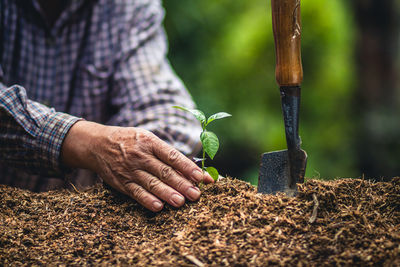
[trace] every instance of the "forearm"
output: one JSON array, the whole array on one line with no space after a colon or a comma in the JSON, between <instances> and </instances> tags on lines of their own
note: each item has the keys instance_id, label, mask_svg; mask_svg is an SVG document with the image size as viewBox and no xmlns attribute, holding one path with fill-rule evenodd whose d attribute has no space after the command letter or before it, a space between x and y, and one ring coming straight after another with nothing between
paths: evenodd
<instances>
[{"instance_id":1,"label":"forearm","mask_svg":"<svg viewBox=\"0 0 400 267\"><path fill-rule=\"evenodd\" d=\"M19 86L6 87L0 83L0 161L12 167L22 169L28 172L40 174L57 176L63 173L63 167L60 163L60 155L61 145L64 138L69 129L79 118L63 113L58 112L39 103L29 100L26 95L25 89Z\"/></svg>"},{"instance_id":2,"label":"forearm","mask_svg":"<svg viewBox=\"0 0 400 267\"><path fill-rule=\"evenodd\" d=\"M104 138L105 133L108 129L108 127L97 123L85 121L79 121L72 126L69 131L64 140L61 151L61 161L67 166L73 168L77 168L88 169L96 172L96 160L94 154L95 153L94 148L99 143L99 139Z\"/></svg>"}]
</instances>

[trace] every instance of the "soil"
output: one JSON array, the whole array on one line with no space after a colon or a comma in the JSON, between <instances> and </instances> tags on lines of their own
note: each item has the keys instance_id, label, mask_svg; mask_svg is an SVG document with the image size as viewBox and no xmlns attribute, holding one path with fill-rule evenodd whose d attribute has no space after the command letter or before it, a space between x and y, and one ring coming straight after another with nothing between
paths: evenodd
<instances>
[{"instance_id":1,"label":"soil","mask_svg":"<svg viewBox=\"0 0 400 267\"><path fill-rule=\"evenodd\" d=\"M186 204L179 210L166 206L160 214L149 213L135 202L101 185L88 192L55 191L42 193L35 193L0 185L0 265L116 265L207 266L259 266L274 265L297 266L400 266L400 178L395 178L389 182L374 183L370 181L355 179L344 179L328 182L312 180L300 186L297 198L289 198L282 195L274 196L257 194L256 189L249 184L235 179L225 178L214 185L202 187L203 195L199 202Z\"/></svg>"}]
</instances>

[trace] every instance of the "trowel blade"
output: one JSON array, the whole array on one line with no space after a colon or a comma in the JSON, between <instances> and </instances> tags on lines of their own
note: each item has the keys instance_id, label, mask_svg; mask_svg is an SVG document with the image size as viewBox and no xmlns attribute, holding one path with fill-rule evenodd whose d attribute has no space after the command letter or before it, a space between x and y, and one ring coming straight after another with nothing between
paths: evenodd
<instances>
[{"instance_id":1,"label":"trowel blade","mask_svg":"<svg viewBox=\"0 0 400 267\"><path fill-rule=\"evenodd\" d=\"M291 189L290 184L290 166L289 161L288 150L283 150L277 151L262 154L258 185L258 192L266 194L275 194L278 192L284 192L286 195L291 197L296 195L297 191L297 187L296 183Z\"/></svg>"}]
</instances>

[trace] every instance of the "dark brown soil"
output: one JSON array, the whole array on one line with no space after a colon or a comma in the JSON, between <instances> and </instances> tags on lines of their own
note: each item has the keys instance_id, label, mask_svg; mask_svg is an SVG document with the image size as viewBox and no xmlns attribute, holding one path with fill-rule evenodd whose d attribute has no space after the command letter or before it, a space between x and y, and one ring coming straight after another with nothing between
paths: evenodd
<instances>
[{"instance_id":1,"label":"dark brown soil","mask_svg":"<svg viewBox=\"0 0 400 267\"><path fill-rule=\"evenodd\" d=\"M100 187L84 193L61 191L34 193L0 185L0 265L54 265L58 264L77 265L96 265L100 264L184 266L195 265L264 266L268 265L307 266L335 265L360 266L400 266L400 178L395 178L391 182L377 183L354 179L345 179L329 182L324 182L313 180L301 186L298 197L292 198L256 194L254 187L235 179L224 179L214 185L204 187L202 199L197 203L186 204L182 209L165 208L160 214L149 213L132 201L107 189Z\"/></svg>"}]
</instances>

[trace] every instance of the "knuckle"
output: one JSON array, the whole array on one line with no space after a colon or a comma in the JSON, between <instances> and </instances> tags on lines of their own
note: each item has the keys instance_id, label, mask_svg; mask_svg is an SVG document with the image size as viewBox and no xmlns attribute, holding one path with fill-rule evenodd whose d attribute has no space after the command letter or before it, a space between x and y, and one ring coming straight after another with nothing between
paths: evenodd
<instances>
[{"instance_id":1,"label":"knuckle","mask_svg":"<svg viewBox=\"0 0 400 267\"><path fill-rule=\"evenodd\" d=\"M181 169L180 167L182 174L186 174L191 173L194 171L193 166L192 167L191 162L187 163L189 162L182 162L181 165Z\"/></svg>"},{"instance_id":2,"label":"knuckle","mask_svg":"<svg viewBox=\"0 0 400 267\"><path fill-rule=\"evenodd\" d=\"M138 200L143 199L145 193L144 189L138 186L134 186L136 187L130 187L130 192L132 195L134 199Z\"/></svg>"},{"instance_id":3,"label":"knuckle","mask_svg":"<svg viewBox=\"0 0 400 267\"><path fill-rule=\"evenodd\" d=\"M160 187L162 182L159 180L155 178L153 179L149 179L147 186L147 187L150 192L154 192L155 191Z\"/></svg>"},{"instance_id":4,"label":"knuckle","mask_svg":"<svg viewBox=\"0 0 400 267\"><path fill-rule=\"evenodd\" d=\"M134 169L130 171L132 172L131 173L132 181L137 182L139 182L141 179L142 175L142 171L138 169ZM129 182L129 180L125 181L128 182Z\"/></svg>"},{"instance_id":5,"label":"knuckle","mask_svg":"<svg viewBox=\"0 0 400 267\"><path fill-rule=\"evenodd\" d=\"M179 182L178 180L176 187L177 185L177 190L180 191L182 191L186 186L187 188L187 181L183 179L179 179Z\"/></svg>"},{"instance_id":6,"label":"knuckle","mask_svg":"<svg viewBox=\"0 0 400 267\"><path fill-rule=\"evenodd\" d=\"M147 142L151 141L153 137L151 132L141 129L141 130L136 133L136 139L142 142Z\"/></svg>"},{"instance_id":7,"label":"knuckle","mask_svg":"<svg viewBox=\"0 0 400 267\"><path fill-rule=\"evenodd\" d=\"M172 168L167 166L163 166L162 168L161 166L161 179L162 179L167 182L171 180L173 172Z\"/></svg>"},{"instance_id":8,"label":"knuckle","mask_svg":"<svg viewBox=\"0 0 400 267\"><path fill-rule=\"evenodd\" d=\"M141 154L140 158L137 160L136 164L135 164L138 170L142 173L145 171L152 170L154 167L155 169L155 164L154 159L145 154Z\"/></svg>"},{"instance_id":9,"label":"knuckle","mask_svg":"<svg viewBox=\"0 0 400 267\"><path fill-rule=\"evenodd\" d=\"M171 162L173 162L177 161L177 160L179 156L179 152L177 150L173 149L169 151L168 156L168 160Z\"/></svg>"},{"instance_id":10,"label":"knuckle","mask_svg":"<svg viewBox=\"0 0 400 267\"><path fill-rule=\"evenodd\" d=\"M143 152L148 153L151 151L152 151L154 143L154 135L150 132L149 131L141 130L136 135L136 142L137 146L139 146Z\"/></svg>"}]
</instances>

